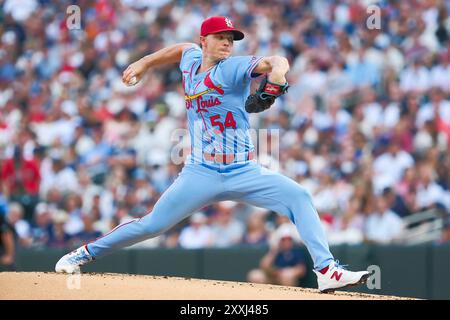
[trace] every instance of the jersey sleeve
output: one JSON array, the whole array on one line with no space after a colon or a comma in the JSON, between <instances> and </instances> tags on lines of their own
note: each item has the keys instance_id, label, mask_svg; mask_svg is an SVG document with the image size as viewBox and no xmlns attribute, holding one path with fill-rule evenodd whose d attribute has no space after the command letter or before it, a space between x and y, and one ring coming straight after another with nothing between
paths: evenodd
<instances>
[{"instance_id":1,"label":"jersey sleeve","mask_svg":"<svg viewBox=\"0 0 450 320\"><path fill-rule=\"evenodd\" d=\"M181 59L179 65L180 70L183 72L189 72L193 71L191 69L194 62L200 59L201 59L202 53L200 47L194 44L190 47L186 48L183 50Z\"/></svg>"},{"instance_id":2,"label":"jersey sleeve","mask_svg":"<svg viewBox=\"0 0 450 320\"><path fill-rule=\"evenodd\" d=\"M259 62L263 57L253 56L238 56L236 57L231 57L222 62L222 73L223 79L228 85L233 86L239 86L247 83L251 80L260 75L252 73Z\"/></svg>"}]
</instances>

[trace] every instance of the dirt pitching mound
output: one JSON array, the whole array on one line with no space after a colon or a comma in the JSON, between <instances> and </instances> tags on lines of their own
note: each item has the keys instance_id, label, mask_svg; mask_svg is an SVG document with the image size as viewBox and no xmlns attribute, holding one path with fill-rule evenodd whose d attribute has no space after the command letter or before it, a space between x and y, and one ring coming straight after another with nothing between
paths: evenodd
<instances>
[{"instance_id":1,"label":"dirt pitching mound","mask_svg":"<svg viewBox=\"0 0 450 320\"><path fill-rule=\"evenodd\" d=\"M255 284L240 282L205 280L189 278L166 277L122 274L95 274L89 273L70 275L47 272L2 272L0 276L0 299L49 300L57 299L62 300L94 300L112 299L125 300L129 299L162 300L301 300L356 299L360 300L389 299L403 299L398 297L343 292L337 292L333 294L321 294L318 290L293 287Z\"/></svg>"}]
</instances>

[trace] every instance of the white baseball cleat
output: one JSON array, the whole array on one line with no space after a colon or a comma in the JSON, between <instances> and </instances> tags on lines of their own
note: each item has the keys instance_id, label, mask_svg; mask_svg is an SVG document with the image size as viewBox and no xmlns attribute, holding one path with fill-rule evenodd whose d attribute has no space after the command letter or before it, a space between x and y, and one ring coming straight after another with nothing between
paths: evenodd
<instances>
[{"instance_id":1,"label":"white baseball cleat","mask_svg":"<svg viewBox=\"0 0 450 320\"><path fill-rule=\"evenodd\" d=\"M80 273L80 266L84 265L93 260L94 260L94 257L90 255L85 245L63 256L57 263L54 270L58 273Z\"/></svg>"},{"instance_id":2,"label":"white baseball cleat","mask_svg":"<svg viewBox=\"0 0 450 320\"><path fill-rule=\"evenodd\" d=\"M313 270L317 276L317 280L319 289L322 293L332 293L337 289L341 289L358 285L366 282L370 275L369 271L363 271L355 272L349 271L340 266L338 261L334 261L329 264L328 269L325 268L326 271L323 275L320 271Z\"/></svg>"}]
</instances>

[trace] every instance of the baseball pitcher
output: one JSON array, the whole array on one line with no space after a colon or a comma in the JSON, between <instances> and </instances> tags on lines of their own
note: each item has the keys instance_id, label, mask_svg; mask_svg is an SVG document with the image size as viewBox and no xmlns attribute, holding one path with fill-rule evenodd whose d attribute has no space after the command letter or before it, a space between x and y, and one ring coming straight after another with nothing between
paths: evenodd
<instances>
[{"instance_id":1,"label":"baseball pitcher","mask_svg":"<svg viewBox=\"0 0 450 320\"><path fill-rule=\"evenodd\" d=\"M56 272L78 273L82 265L120 249L159 235L204 206L217 201L232 200L266 208L288 216L295 225L312 257L320 291L331 292L337 289L364 283L370 275L367 271L354 272L346 270L335 261L331 253L317 212L307 191L294 181L280 174L261 167L254 158L254 146L250 137L248 113L258 113L270 108L276 99L287 92L288 86L285 76L289 70L289 64L286 58L278 56L261 57L255 56L231 56L234 42L244 38L244 34L236 28L228 17L216 16L206 19L201 25L200 46L190 43L177 44L164 48L133 63L123 72L123 83L133 85L140 81L148 69L165 64L178 63L182 75L191 143L191 151L180 174L174 182L162 195L150 213L143 217L118 226L106 235L63 256L56 264ZM263 80L255 93L250 94L251 80L262 75Z\"/></svg>"}]
</instances>

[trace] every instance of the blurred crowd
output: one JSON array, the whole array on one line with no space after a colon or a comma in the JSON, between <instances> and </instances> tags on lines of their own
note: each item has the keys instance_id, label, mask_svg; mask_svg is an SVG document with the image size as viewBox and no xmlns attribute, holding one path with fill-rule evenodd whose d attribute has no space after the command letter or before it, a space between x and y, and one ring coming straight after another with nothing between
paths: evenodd
<instances>
[{"instance_id":1,"label":"blurred crowd","mask_svg":"<svg viewBox=\"0 0 450 320\"><path fill-rule=\"evenodd\" d=\"M172 161L176 145L186 150L186 118L181 77L177 64L150 70L141 83L133 87L123 86L120 76L129 63L168 45L179 42L198 42L200 23L210 15L227 15L246 33L245 39L235 43L234 55L281 55L288 58L291 68L288 77L290 91L265 112L250 117L252 127L279 133L279 158L267 162L276 164L280 171L305 187L312 195L331 244L371 242L390 243L403 231L403 218L432 208L448 216L450 209L450 1L436 0L389 1L273 0L177 0L66 1L36 0L5 0L0 6L0 210L12 227L21 246L74 247L101 236L119 224L149 213L161 194L175 179L184 164ZM164 235L137 245L191 248L270 244L280 226L291 223L276 213L233 202L223 202L203 208ZM81 8L80 29L69 29L67 7L75 3ZM370 29L366 23L373 11L366 10L373 3L380 9L379 28ZM450 241L449 223L440 242ZM273 155L258 154L261 163Z\"/></svg>"}]
</instances>

